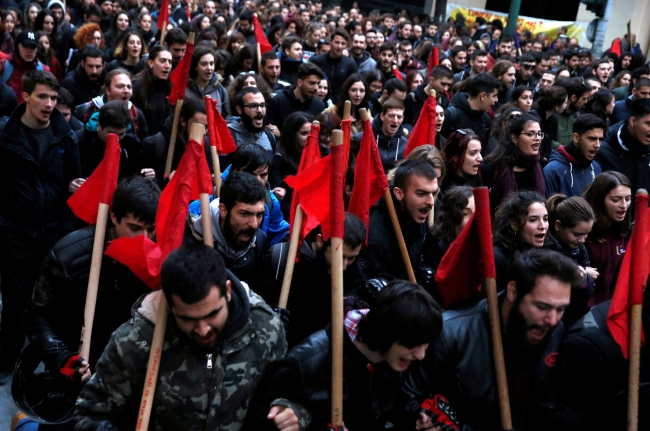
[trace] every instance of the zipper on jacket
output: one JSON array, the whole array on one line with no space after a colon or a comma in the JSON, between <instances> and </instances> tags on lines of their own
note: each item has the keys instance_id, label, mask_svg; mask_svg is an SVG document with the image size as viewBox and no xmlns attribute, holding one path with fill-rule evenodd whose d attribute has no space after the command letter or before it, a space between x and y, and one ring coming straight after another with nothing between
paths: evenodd
<instances>
[{"instance_id":1,"label":"zipper on jacket","mask_svg":"<svg viewBox=\"0 0 650 431\"><path fill-rule=\"evenodd\" d=\"M212 369L213 365L212 360L212 354L207 354L207 369Z\"/></svg>"}]
</instances>

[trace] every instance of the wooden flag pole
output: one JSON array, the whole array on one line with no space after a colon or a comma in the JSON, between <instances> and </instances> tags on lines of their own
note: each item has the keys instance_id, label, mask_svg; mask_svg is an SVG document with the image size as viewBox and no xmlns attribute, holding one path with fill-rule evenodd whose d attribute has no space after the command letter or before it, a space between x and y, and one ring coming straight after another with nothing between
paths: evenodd
<instances>
[{"instance_id":1,"label":"wooden flag pole","mask_svg":"<svg viewBox=\"0 0 650 431\"><path fill-rule=\"evenodd\" d=\"M288 301L288 299L297 253L300 234L302 227L304 213L299 203L296 207L293 223L291 225L292 229L287 260L284 273L279 302L279 307L286 309Z\"/></svg>"},{"instance_id":2,"label":"wooden flag pole","mask_svg":"<svg viewBox=\"0 0 650 431\"><path fill-rule=\"evenodd\" d=\"M99 205L92 252L90 273L89 278L84 313L84 319L82 329L82 340L81 349L79 354L85 361L89 363L89 355L95 312L98 292L98 288L102 262L106 230L109 212L109 205L100 201Z\"/></svg>"},{"instance_id":3,"label":"wooden flag pole","mask_svg":"<svg viewBox=\"0 0 650 431\"><path fill-rule=\"evenodd\" d=\"M220 163L215 142L211 142L210 150L213 164L213 172L215 180L215 186L214 197L217 198L219 197L221 184L221 176ZM212 103L211 100L212 100L210 96L205 96L206 103ZM215 120L208 120L208 124L212 123Z\"/></svg>"},{"instance_id":4,"label":"wooden flag pole","mask_svg":"<svg viewBox=\"0 0 650 431\"><path fill-rule=\"evenodd\" d=\"M351 102L348 100L346 100L344 104L344 113L343 118L344 120L348 120L348 119L352 120L353 118L351 114Z\"/></svg>"},{"instance_id":5,"label":"wooden flag pole","mask_svg":"<svg viewBox=\"0 0 650 431\"><path fill-rule=\"evenodd\" d=\"M181 109L183 104L185 95L184 94L179 97L176 103L171 134L170 139L167 156L164 173L165 177L169 175L171 171L172 164L175 147L178 131L180 116ZM194 44L195 34L191 32L188 38L188 43ZM176 67L181 67L182 65L179 61L179 65Z\"/></svg>"},{"instance_id":6,"label":"wooden flag pole","mask_svg":"<svg viewBox=\"0 0 650 431\"><path fill-rule=\"evenodd\" d=\"M496 278L486 278L486 291L492 339L492 349L497 381L497 394L499 402L501 425L503 429L508 430L512 429L512 424L506 372L501 333L501 323L499 313L496 282Z\"/></svg>"},{"instance_id":7,"label":"wooden flag pole","mask_svg":"<svg viewBox=\"0 0 650 431\"><path fill-rule=\"evenodd\" d=\"M207 193L199 193L200 202L200 206L202 217L202 224L204 244L211 247L214 247L211 218L209 194ZM192 127L192 136L198 136L201 132L201 138L198 142L204 145L203 137L205 136L205 126L196 122Z\"/></svg>"},{"instance_id":8,"label":"wooden flag pole","mask_svg":"<svg viewBox=\"0 0 650 431\"><path fill-rule=\"evenodd\" d=\"M428 224L429 228L433 228L435 221L435 212L434 207L432 207L428 215ZM432 89L429 91L429 95L433 97L435 100L436 96L436 91ZM430 127L436 127L435 124L435 120L432 125L430 121ZM435 142L431 143L429 144L435 147ZM435 199L434 201L434 206L435 204Z\"/></svg>"},{"instance_id":9,"label":"wooden flag pole","mask_svg":"<svg viewBox=\"0 0 650 431\"><path fill-rule=\"evenodd\" d=\"M149 429L149 424L158 377L160 361L163 347L168 315L168 304L165 296L161 291L154 332L150 347L150 352L139 411L136 426L136 431L145 431ZM200 142L202 141L205 131L204 126L195 122L190 132L190 138ZM208 208L207 212L203 212L203 218L207 218L210 226L211 226L210 213ZM204 244L208 240L204 234ZM211 238L211 227L210 229L210 240Z\"/></svg>"},{"instance_id":10,"label":"wooden flag pole","mask_svg":"<svg viewBox=\"0 0 650 431\"><path fill-rule=\"evenodd\" d=\"M259 42L258 44L257 42L256 47L257 62L258 68L258 74L261 74L262 70L261 61L261 50Z\"/></svg>"},{"instance_id":11,"label":"wooden flag pole","mask_svg":"<svg viewBox=\"0 0 650 431\"><path fill-rule=\"evenodd\" d=\"M390 189L387 189L384 195L393 227L402 256L409 280L414 283L417 283L411 263L410 259L396 212Z\"/></svg>"},{"instance_id":12,"label":"wooden flag pole","mask_svg":"<svg viewBox=\"0 0 650 431\"><path fill-rule=\"evenodd\" d=\"M332 341L332 390L331 423L335 426L343 426L343 335L344 330L343 325L344 316L343 309L343 260L342 256L343 242L342 238L331 237L331 270L332 292L332 321L331 325ZM343 145L343 132L335 129L332 133L332 147Z\"/></svg>"},{"instance_id":13,"label":"wooden flag pole","mask_svg":"<svg viewBox=\"0 0 650 431\"><path fill-rule=\"evenodd\" d=\"M629 356L628 397L628 410L627 431L637 431L638 427L639 397L640 366L642 323L642 318L643 304L631 304L630 309L629 338ZM648 192L644 189L639 189L636 194L647 196ZM636 263L633 254L632 266Z\"/></svg>"}]
</instances>

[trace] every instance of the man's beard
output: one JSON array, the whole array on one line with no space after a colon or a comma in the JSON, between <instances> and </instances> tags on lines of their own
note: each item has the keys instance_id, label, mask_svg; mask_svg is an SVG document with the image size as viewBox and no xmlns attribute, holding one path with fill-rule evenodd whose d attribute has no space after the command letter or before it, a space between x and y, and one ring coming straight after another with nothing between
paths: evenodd
<instances>
[{"instance_id":1,"label":"man's beard","mask_svg":"<svg viewBox=\"0 0 650 431\"><path fill-rule=\"evenodd\" d=\"M253 121L250 117L244 114L241 117L244 125L247 130L253 133L259 133L263 130L263 126L259 128L254 126Z\"/></svg>"},{"instance_id":2,"label":"man's beard","mask_svg":"<svg viewBox=\"0 0 650 431\"><path fill-rule=\"evenodd\" d=\"M237 250L241 250L248 246L253 240L255 235L255 230L251 228L234 232L232 226L231 227L230 213L228 213L225 218L224 223L224 228L223 233L228 245L232 248ZM238 237L240 233L250 234L250 240L247 242L243 242L239 241Z\"/></svg>"},{"instance_id":3,"label":"man's beard","mask_svg":"<svg viewBox=\"0 0 650 431\"><path fill-rule=\"evenodd\" d=\"M531 344L528 339L528 330L532 328L526 321L519 309L521 304L521 300L517 299L513 305L508 316L508 322L505 329L508 347L513 354L523 357L539 358L546 350L552 337L555 327L548 328L546 335L541 341L535 344Z\"/></svg>"}]
</instances>

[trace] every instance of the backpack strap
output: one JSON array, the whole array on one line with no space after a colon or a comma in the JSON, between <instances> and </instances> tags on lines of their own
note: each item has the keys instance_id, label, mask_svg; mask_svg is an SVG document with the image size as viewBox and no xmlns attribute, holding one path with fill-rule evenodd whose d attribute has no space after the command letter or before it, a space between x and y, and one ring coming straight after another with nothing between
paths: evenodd
<instances>
[{"instance_id":1,"label":"backpack strap","mask_svg":"<svg viewBox=\"0 0 650 431\"><path fill-rule=\"evenodd\" d=\"M132 102L131 105L130 114L133 124L134 134L137 134L138 124L138 115L137 108Z\"/></svg>"},{"instance_id":2,"label":"backpack strap","mask_svg":"<svg viewBox=\"0 0 650 431\"><path fill-rule=\"evenodd\" d=\"M2 60L1 64L3 69L2 76L2 82L7 83L11 77L12 74L14 69L13 65L10 62L5 59L6 60Z\"/></svg>"}]
</instances>

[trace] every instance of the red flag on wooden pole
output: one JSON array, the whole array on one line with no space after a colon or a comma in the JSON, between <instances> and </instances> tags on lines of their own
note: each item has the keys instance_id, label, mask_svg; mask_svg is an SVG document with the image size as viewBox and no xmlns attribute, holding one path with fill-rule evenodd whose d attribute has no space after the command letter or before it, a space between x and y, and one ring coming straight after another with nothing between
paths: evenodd
<instances>
[{"instance_id":1,"label":"red flag on wooden pole","mask_svg":"<svg viewBox=\"0 0 650 431\"><path fill-rule=\"evenodd\" d=\"M169 77L172 88L170 93L167 98L172 106L175 106L179 99L185 99L185 94L193 52L194 46L193 41L188 41L185 53L176 68L172 72Z\"/></svg>"},{"instance_id":2,"label":"red flag on wooden pole","mask_svg":"<svg viewBox=\"0 0 650 431\"><path fill-rule=\"evenodd\" d=\"M433 69L435 67L439 65L439 50L437 45L433 45L431 51L428 63L428 67L427 76L430 76Z\"/></svg>"},{"instance_id":3,"label":"red flag on wooden pole","mask_svg":"<svg viewBox=\"0 0 650 431\"><path fill-rule=\"evenodd\" d=\"M422 111L408 139L407 145L404 152L405 158L415 148L422 145L435 145L435 120L436 104L437 104L435 96L430 94L426 101Z\"/></svg>"},{"instance_id":4,"label":"red flag on wooden pole","mask_svg":"<svg viewBox=\"0 0 650 431\"><path fill-rule=\"evenodd\" d=\"M263 28L258 19L257 14L253 14L253 21L254 31L256 42L259 46L261 55L269 51L272 51L273 47L269 42L263 30Z\"/></svg>"}]
</instances>

